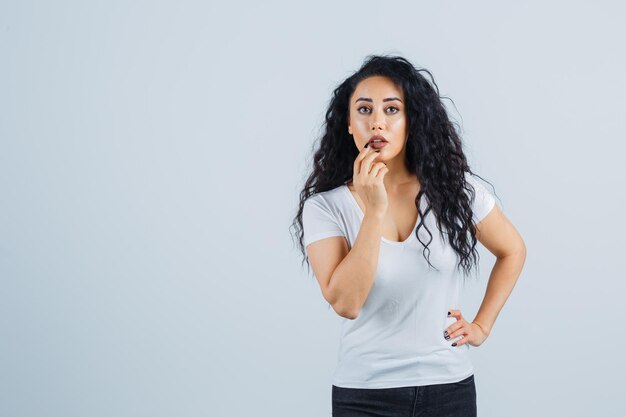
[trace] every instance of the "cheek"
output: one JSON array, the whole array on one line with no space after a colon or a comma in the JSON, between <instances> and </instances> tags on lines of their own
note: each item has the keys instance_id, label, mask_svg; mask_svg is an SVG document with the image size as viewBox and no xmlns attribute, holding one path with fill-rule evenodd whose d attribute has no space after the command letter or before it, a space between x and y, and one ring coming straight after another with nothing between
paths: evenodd
<instances>
[{"instance_id":1,"label":"cheek","mask_svg":"<svg viewBox=\"0 0 626 417\"><path fill-rule=\"evenodd\" d=\"M394 127L398 129L405 129L406 127L406 121L404 118L400 118L394 122Z\"/></svg>"}]
</instances>

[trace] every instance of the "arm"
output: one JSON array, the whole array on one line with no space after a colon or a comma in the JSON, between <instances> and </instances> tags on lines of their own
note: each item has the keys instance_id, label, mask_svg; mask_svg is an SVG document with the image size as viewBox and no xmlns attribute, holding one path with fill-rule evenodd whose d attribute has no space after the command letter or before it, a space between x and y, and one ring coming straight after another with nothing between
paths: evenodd
<instances>
[{"instance_id":1,"label":"arm","mask_svg":"<svg viewBox=\"0 0 626 417\"><path fill-rule=\"evenodd\" d=\"M348 242L335 239L327 243L311 243L309 249L312 265L325 297L339 315L351 319L356 318L367 298L376 275L382 235L382 227L388 205L387 196L383 181L388 169L382 161L370 166L378 154L366 145L354 161L353 170L354 186L366 202L363 219L351 250L346 254ZM339 234L339 229L335 229L335 233Z\"/></svg>"},{"instance_id":2,"label":"arm","mask_svg":"<svg viewBox=\"0 0 626 417\"><path fill-rule=\"evenodd\" d=\"M308 255L314 273L319 282L324 297L340 316L350 319L356 318L369 293L376 275L382 230L383 215L366 213L359 230L352 249L348 250L345 238L328 238L312 243L307 247Z\"/></svg>"},{"instance_id":3,"label":"arm","mask_svg":"<svg viewBox=\"0 0 626 417\"><path fill-rule=\"evenodd\" d=\"M493 209L477 226L477 238L497 259L490 275L484 298L473 322L479 326L486 335L490 334L499 313L512 291L522 270L526 256L526 247L522 238L511 222L506 218L496 204Z\"/></svg>"}]
</instances>

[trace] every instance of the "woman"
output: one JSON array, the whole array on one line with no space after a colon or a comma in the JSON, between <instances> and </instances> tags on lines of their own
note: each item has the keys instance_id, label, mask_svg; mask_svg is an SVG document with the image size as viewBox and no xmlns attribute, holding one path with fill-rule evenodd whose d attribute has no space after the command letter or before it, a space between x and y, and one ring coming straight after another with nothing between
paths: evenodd
<instances>
[{"instance_id":1,"label":"woman","mask_svg":"<svg viewBox=\"0 0 626 417\"><path fill-rule=\"evenodd\" d=\"M405 58L394 56L370 56L358 71L337 87L326 114L326 128L314 158L314 168L300 195L300 207L294 222L300 231L299 240L301 250L312 268L323 296L343 320L338 361L332 384L332 416L476 416L477 410L473 368L468 354L469 346L480 346L490 334L497 316L511 292L524 264L526 251L522 238L496 205L494 197L475 179L462 149L462 143L441 102L438 89L433 79L434 87L416 69ZM478 263L477 240L496 256L484 299L474 320L468 322L458 307L461 273L466 277Z\"/></svg>"}]
</instances>

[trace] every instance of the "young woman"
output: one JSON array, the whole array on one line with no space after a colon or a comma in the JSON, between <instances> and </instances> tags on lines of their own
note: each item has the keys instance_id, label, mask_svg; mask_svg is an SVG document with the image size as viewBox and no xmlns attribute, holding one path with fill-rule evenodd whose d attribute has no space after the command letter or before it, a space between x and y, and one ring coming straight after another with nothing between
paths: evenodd
<instances>
[{"instance_id":1,"label":"young woman","mask_svg":"<svg viewBox=\"0 0 626 417\"><path fill-rule=\"evenodd\" d=\"M398 56L369 56L360 69L337 87L326 114L325 131L314 157L313 171L300 194L300 207L294 222L299 230L299 243L305 259L312 268L324 298L343 319L338 363L333 376L332 391L332 416L476 416L477 410L473 367L468 354L469 346L480 346L492 331L496 318L515 285L525 260L526 248L521 236L499 209L492 194L475 179L464 154L461 141L441 102L437 85L432 86L420 72L409 61ZM467 276L478 263L477 240L498 258L490 275L485 297L475 318L468 322L458 307L461 275Z\"/></svg>"}]
</instances>

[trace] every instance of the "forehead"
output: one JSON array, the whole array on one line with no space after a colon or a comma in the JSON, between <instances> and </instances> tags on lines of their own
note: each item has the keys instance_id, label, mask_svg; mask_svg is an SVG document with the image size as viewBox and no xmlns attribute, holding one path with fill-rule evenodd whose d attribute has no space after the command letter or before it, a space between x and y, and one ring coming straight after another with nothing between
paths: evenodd
<instances>
[{"instance_id":1,"label":"forehead","mask_svg":"<svg viewBox=\"0 0 626 417\"><path fill-rule=\"evenodd\" d=\"M372 76L362 80L358 83L352 96L353 98L364 97L370 98L376 101L381 101L385 98L394 96L404 100L402 89L398 86L389 78L381 76Z\"/></svg>"}]
</instances>

